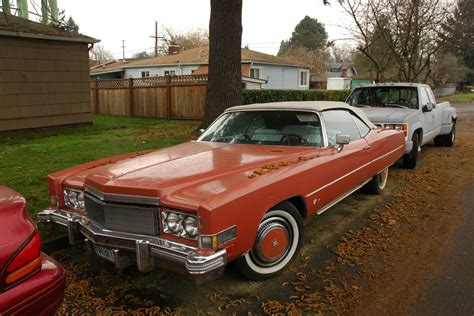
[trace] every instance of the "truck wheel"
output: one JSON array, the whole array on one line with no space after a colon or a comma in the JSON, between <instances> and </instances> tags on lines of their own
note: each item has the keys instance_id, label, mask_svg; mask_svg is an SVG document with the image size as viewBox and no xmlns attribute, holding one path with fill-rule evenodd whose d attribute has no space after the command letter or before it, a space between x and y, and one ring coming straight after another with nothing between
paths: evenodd
<instances>
[{"instance_id":1,"label":"truck wheel","mask_svg":"<svg viewBox=\"0 0 474 316\"><path fill-rule=\"evenodd\" d=\"M291 203L283 202L272 208L265 214L259 226L253 248L247 253L236 261L237 266L243 275L251 280L262 280L270 278L278 274L284 270L296 256L301 246L303 239L303 222L300 213Z\"/></svg>"},{"instance_id":2,"label":"truck wheel","mask_svg":"<svg viewBox=\"0 0 474 316\"><path fill-rule=\"evenodd\" d=\"M372 178L365 186L365 192L369 193L370 194L381 194L385 188L386 186L387 181L388 179L389 169L387 166L387 168L383 170L374 176Z\"/></svg>"},{"instance_id":3,"label":"truck wheel","mask_svg":"<svg viewBox=\"0 0 474 316\"><path fill-rule=\"evenodd\" d=\"M417 160L420 147L420 142L418 133L415 132L412 137L413 146L411 151L403 156L403 166L406 168L410 169L414 169L415 168L417 164Z\"/></svg>"},{"instance_id":4,"label":"truck wheel","mask_svg":"<svg viewBox=\"0 0 474 316\"><path fill-rule=\"evenodd\" d=\"M444 146L445 141L444 136L446 135L439 135L434 138L434 142L435 146L442 147L440 146Z\"/></svg>"},{"instance_id":5,"label":"truck wheel","mask_svg":"<svg viewBox=\"0 0 474 316\"><path fill-rule=\"evenodd\" d=\"M444 135L444 145L448 147L452 147L454 145L456 133L455 128L455 123L453 123L453 125L452 129L450 133L446 135Z\"/></svg>"}]
</instances>

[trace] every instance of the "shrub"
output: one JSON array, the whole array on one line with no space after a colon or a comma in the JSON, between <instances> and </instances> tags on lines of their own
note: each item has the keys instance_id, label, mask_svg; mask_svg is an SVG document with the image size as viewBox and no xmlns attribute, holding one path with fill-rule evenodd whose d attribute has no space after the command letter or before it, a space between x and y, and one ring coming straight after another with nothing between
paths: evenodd
<instances>
[{"instance_id":1,"label":"shrub","mask_svg":"<svg viewBox=\"0 0 474 316\"><path fill-rule=\"evenodd\" d=\"M349 90L243 90L244 104L261 103L292 101L345 101L350 92Z\"/></svg>"}]
</instances>

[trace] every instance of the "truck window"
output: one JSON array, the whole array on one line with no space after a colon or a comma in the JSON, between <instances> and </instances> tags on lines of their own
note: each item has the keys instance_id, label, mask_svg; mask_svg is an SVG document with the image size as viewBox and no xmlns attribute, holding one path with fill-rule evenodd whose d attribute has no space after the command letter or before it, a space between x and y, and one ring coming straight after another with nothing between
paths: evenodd
<instances>
[{"instance_id":1,"label":"truck window","mask_svg":"<svg viewBox=\"0 0 474 316\"><path fill-rule=\"evenodd\" d=\"M353 106L366 107L405 107L411 109L419 109L418 100L418 93L416 87L408 86L395 86L387 85L389 86L365 87L356 89L347 100L348 103Z\"/></svg>"},{"instance_id":2,"label":"truck window","mask_svg":"<svg viewBox=\"0 0 474 316\"><path fill-rule=\"evenodd\" d=\"M432 91L430 88L426 88L426 87L424 88L428 96L429 101L433 106L434 108L436 105L436 101Z\"/></svg>"},{"instance_id":3,"label":"truck window","mask_svg":"<svg viewBox=\"0 0 474 316\"><path fill-rule=\"evenodd\" d=\"M421 88L420 91L420 103L422 107L430 103L428 96L428 95L425 88Z\"/></svg>"}]
</instances>

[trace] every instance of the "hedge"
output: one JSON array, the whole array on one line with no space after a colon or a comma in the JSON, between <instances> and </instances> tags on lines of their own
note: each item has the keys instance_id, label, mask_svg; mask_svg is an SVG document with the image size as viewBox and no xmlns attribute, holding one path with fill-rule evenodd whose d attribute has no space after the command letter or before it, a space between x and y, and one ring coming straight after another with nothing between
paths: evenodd
<instances>
[{"instance_id":1,"label":"hedge","mask_svg":"<svg viewBox=\"0 0 474 316\"><path fill-rule=\"evenodd\" d=\"M351 90L268 90L264 90L243 90L244 104L290 101L316 101L320 100L337 101L345 101Z\"/></svg>"}]
</instances>

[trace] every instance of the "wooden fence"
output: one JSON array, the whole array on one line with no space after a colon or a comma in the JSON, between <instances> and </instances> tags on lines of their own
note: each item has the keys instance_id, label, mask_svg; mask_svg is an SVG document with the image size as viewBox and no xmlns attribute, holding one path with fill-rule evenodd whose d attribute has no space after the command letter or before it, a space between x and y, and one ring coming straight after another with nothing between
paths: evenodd
<instances>
[{"instance_id":1,"label":"wooden fence","mask_svg":"<svg viewBox=\"0 0 474 316\"><path fill-rule=\"evenodd\" d=\"M121 79L113 80L97 80L91 81L91 94L93 113L97 114L126 116L149 117L175 119L201 119L204 113L206 95L207 75L184 75L182 76L171 76L140 78Z\"/></svg>"}]
</instances>

